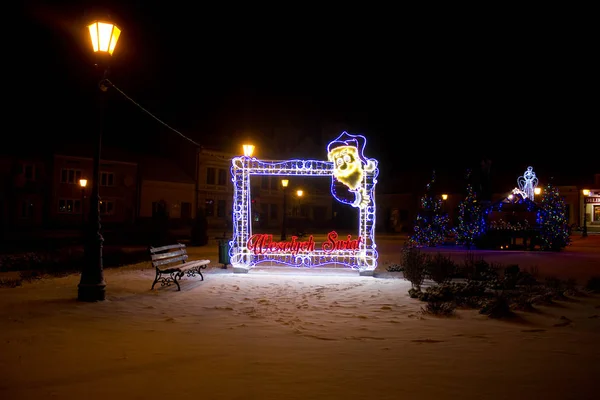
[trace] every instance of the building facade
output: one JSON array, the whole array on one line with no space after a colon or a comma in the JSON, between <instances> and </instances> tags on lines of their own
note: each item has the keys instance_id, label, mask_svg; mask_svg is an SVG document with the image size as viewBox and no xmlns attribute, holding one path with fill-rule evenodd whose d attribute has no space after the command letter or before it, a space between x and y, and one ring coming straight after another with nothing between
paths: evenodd
<instances>
[{"instance_id":1,"label":"building facade","mask_svg":"<svg viewBox=\"0 0 600 400\"><path fill-rule=\"evenodd\" d=\"M195 202L195 181L170 160L156 157L143 157L138 160L139 164L139 192L138 219L149 219L164 216L173 221L178 220L182 225L191 224L196 215Z\"/></svg>"},{"instance_id":2,"label":"building facade","mask_svg":"<svg viewBox=\"0 0 600 400\"><path fill-rule=\"evenodd\" d=\"M49 192L48 161L42 157L28 156L1 156L0 161L0 231L28 230L41 227L46 223L48 217L45 205Z\"/></svg>"},{"instance_id":3,"label":"building facade","mask_svg":"<svg viewBox=\"0 0 600 400\"><path fill-rule=\"evenodd\" d=\"M52 226L59 227L72 227L85 222L89 211L89 198L91 191L91 181L93 160L89 158L56 154L53 161L52 190L49 200L49 215ZM100 163L99 190L100 200L100 212L103 226L113 224L134 223L136 218L138 167L136 162L114 161L102 159ZM87 179L88 185L82 189L80 185L80 179Z\"/></svg>"}]
</instances>

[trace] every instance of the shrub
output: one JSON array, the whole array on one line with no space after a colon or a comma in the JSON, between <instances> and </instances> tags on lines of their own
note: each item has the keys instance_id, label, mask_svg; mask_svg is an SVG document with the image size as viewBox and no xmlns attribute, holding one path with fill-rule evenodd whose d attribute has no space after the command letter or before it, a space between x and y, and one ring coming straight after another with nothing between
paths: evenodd
<instances>
[{"instance_id":1,"label":"shrub","mask_svg":"<svg viewBox=\"0 0 600 400\"><path fill-rule=\"evenodd\" d=\"M499 293L487 301L480 310L480 314L488 315L491 318L504 318L513 316L514 314L511 309L509 300L503 293Z\"/></svg>"},{"instance_id":2,"label":"shrub","mask_svg":"<svg viewBox=\"0 0 600 400\"><path fill-rule=\"evenodd\" d=\"M454 314L456 306L453 302L428 302L426 306L421 308L421 312L428 314L442 316L450 316Z\"/></svg>"},{"instance_id":3,"label":"shrub","mask_svg":"<svg viewBox=\"0 0 600 400\"><path fill-rule=\"evenodd\" d=\"M440 253L438 253L430 258L426 268L428 277L435 282L439 284L445 283L450 281L454 275L456 268L455 262L451 258Z\"/></svg>"},{"instance_id":4,"label":"shrub","mask_svg":"<svg viewBox=\"0 0 600 400\"><path fill-rule=\"evenodd\" d=\"M404 247L401 253L402 260L401 264L404 269L404 278L411 282L413 288L420 290L422 284L425 278L425 272L428 262L428 255L422 252L418 249L414 247Z\"/></svg>"}]
</instances>

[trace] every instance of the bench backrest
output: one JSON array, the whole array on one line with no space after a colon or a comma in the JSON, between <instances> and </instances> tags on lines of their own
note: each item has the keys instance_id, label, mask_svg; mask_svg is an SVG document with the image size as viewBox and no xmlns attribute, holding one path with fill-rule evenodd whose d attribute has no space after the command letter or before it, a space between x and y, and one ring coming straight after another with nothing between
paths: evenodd
<instances>
[{"instance_id":1,"label":"bench backrest","mask_svg":"<svg viewBox=\"0 0 600 400\"><path fill-rule=\"evenodd\" d=\"M157 267L177 262L185 263L188 257L185 244L180 244L157 247L150 247L149 251L150 251L153 266Z\"/></svg>"}]
</instances>

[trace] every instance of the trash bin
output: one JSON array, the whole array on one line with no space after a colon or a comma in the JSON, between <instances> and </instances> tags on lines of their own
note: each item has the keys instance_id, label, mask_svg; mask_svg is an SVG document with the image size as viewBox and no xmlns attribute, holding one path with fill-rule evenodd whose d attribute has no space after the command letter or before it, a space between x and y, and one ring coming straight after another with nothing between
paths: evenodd
<instances>
[{"instance_id":1,"label":"trash bin","mask_svg":"<svg viewBox=\"0 0 600 400\"><path fill-rule=\"evenodd\" d=\"M230 239L221 237L222 238L217 238L218 240L218 263L223 264L222 268L226 269L229 264L230 264L229 249L229 240Z\"/></svg>"}]
</instances>

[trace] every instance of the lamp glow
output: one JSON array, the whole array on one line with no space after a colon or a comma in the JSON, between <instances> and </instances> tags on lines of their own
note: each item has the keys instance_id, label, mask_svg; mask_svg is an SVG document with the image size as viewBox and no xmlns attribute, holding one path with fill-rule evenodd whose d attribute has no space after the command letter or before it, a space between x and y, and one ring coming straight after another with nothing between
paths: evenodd
<instances>
[{"instance_id":1,"label":"lamp glow","mask_svg":"<svg viewBox=\"0 0 600 400\"><path fill-rule=\"evenodd\" d=\"M112 55L119 39L121 31L116 25L106 22L96 21L89 25L88 28L94 52L103 52Z\"/></svg>"},{"instance_id":2,"label":"lamp glow","mask_svg":"<svg viewBox=\"0 0 600 400\"><path fill-rule=\"evenodd\" d=\"M79 182L80 187L85 188L87 185L87 179L80 179Z\"/></svg>"},{"instance_id":3,"label":"lamp glow","mask_svg":"<svg viewBox=\"0 0 600 400\"><path fill-rule=\"evenodd\" d=\"M534 194L537 195L539 195L541 192L541 188L537 187L534 190Z\"/></svg>"},{"instance_id":4,"label":"lamp glow","mask_svg":"<svg viewBox=\"0 0 600 400\"><path fill-rule=\"evenodd\" d=\"M297 190L296 194L297 194L298 197L302 197L303 195L303 190Z\"/></svg>"},{"instance_id":5,"label":"lamp glow","mask_svg":"<svg viewBox=\"0 0 600 400\"><path fill-rule=\"evenodd\" d=\"M446 194L442 194L441 196L444 201L448 199L448 195Z\"/></svg>"},{"instance_id":6,"label":"lamp glow","mask_svg":"<svg viewBox=\"0 0 600 400\"><path fill-rule=\"evenodd\" d=\"M252 157L255 147L254 145L248 144L244 144L243 146L243 150L244 156L248 157Z\"/></svg>"},{"instance_id":7,"label":"lamp glow","mask_svg":"<svg viewBox=\"0 0 600 400\"><path fill-rule=\"evenodd\" d=\"M583 189L582 192L584 196L589 196L590 192L590 190L588 189Z\"/></svg>"},{"instance_id":8,"label":"lamp glow","mask_svg":"<svg viewBox=\"0 0 600 400\"><path fill-rule=\"evenodd\" d=\"M282 179L281 182L282 185L285 189L288 186L289 182L289 180L287 179Z\"/></svg>"}]
</instances>

